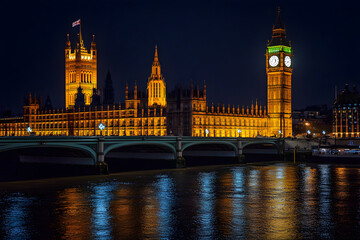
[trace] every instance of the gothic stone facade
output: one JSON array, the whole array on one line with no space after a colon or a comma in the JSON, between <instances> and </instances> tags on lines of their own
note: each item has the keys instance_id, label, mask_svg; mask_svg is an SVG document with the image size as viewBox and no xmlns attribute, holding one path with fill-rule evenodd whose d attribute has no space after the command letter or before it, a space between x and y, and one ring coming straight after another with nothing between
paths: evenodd
<instances>
[{"instance_id":1,"label":"gothic stone facade","mask_svg":"<svg viewBox=\"0 0 360 240\"><path fill-rule=\"evenodd\" d=\"M85 49L80 31L75 50L72 53L69 38L66 43L65 54L65 109L43 109L38 98L30 96L25 100L23 117L0 119L0 136L22 136L31 134L25 130L29 127L32 129L31 135L59 135L90 136L94 135L137 136L163 136L167 135L213 137L242 137L271 136L283 137L292 136L291 100L292 48L286 37L286 33L278 12L276 22L273 27L273 35L267 46L266 55L267 89L267 107L256 104L246 108L232 105L208 105L206 97L206 83L201 90L197 87L184 88L178 87L166 95L166 83L162 75L156 46L154 59L150 76L148 80L146 93L138 93L136 84L131 93L126 86L125 97L125 102L121 104L108 104L101 106L95 106L90 102L97 87L97 55L95 41L93 41L89 52ZM75 106L78 89L82 89L83 105ZM103 131L98 128L100 122L106 126Z\"/></svg>"}]
</instances>

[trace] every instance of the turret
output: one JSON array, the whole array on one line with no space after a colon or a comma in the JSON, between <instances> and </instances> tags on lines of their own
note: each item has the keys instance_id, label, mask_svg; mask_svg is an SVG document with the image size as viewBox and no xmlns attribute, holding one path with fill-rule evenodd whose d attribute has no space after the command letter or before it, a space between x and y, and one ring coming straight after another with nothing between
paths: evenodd
<instances>
[{"instance_id":1,"label":"turret","mask_svg":"<svg viewBox=\"0 0 360 240\"><path fill-rule=\"evenodd\" d=\"M93 35L93 38L91 44L91 50L96 50L96 44L95 39L95 35Z\"/></svg>"},{"instance_id":2,"label":"turret","mask_svg":"<svg viewBox=\"0 0 360 240\"><path fill-rule=\"evenodd\" d=\"M47 96L44 106L44 109L47 110L52 110L53 108L52 109L52 104L51 100L49 96Z\"/></svg>"},{"instance_id":3,"label":"turret","mask_svg":"<svg viewBox=\"0 0 360 240\"><path fill-rule=\"evenodd\" d=\"M93 61L97 61L97 49L95 39L95 35L93 35L93 39L92 39L90 51L92 58L93 59L95 60Z\"/></svg>"},{"instance_id":4,"label":"turret","mask_svg":"<svg viewBox=\"0 0 360 240\"><path fill-rule=\"evenodd\" d=\"M105 82L104 96L104 100L103 103L109 105L115 104L114 103L114 90L112 81L110 72L108 71Z\"/></svg>"},{"instance_id":5,"label":"turret","mask_svg":"<svg viewBox=\"0 0 360 240\"><path fill-rule=\"evenodd\" d=\"M79 84L79 88L78 86L75 102L75 106L76 108L85 106L85 96L80 85Z\"/></svg>"},{"instance_id":6,"label":"turret","mask_svg":"<svg viewBox=\"0 0 360 240\"><path fill-rule=\"evenodd\" d=\"M128 89L128 85L126 82L125 93L125 98L127 101L128 97L128 92L129 94Z\"/></svg>"},{"instance_id":7,"label":"turret","mask_svg":"<svg viewBox=\"0 0 360 240\"><path fill-rule=\"evenodd\" d=\"M67 34L67 38L66 42L65 51L66 54L70 54L71 48L71 43L69 38L69 34Z\"/></svg>"},{"instance_id":8,"label":"turret","mask_svg":"<svg viewBox=\"0 0 360 240\"><path fill-rule=\"evenodd\" d=\"M255 115L258 115L258 107L257 98L256 100L255 111Z\"/></svg>"},{"instance_id":9,"label":"turret","mask_svg":"<svg viewBox=\"0 0 360 240\"><path fill-rule=\"evenodd\" d=\"M138 95L137 90L137 83L135 80L134 91L134 100L137 100L137 93Z\"/></svg>"},{"instance_id":10,"label":"turret","mask_svg":"<svg viewBox=\"0 0 360 240\"><path fill-rule=\"evenodd\" d=\"M92 107L99 106L100 104L100 95L98 94L98 90L95 88L93 88L93 93L91 99L91 105Z\"/></svg>"},{"instance_id":11,"label":"turret","mask_svg":"<svg viewBox=\"0 0 360 240\"><path fill-rule=\"evenodd\" d=\"M204 79L203 92L203 97L206 101L207 88L206 90L206 82Z\"/></svg>"}]
</instances>

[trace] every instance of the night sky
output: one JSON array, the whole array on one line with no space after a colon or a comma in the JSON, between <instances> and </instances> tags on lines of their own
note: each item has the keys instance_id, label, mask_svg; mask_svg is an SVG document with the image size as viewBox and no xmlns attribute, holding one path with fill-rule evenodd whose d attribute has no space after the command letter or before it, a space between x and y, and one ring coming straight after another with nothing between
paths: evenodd
<instances>
[{"instance_id":1,"label":"night sky","mask_svg":"<svg viewBox=\"0 0 360 240\"><path fill-rule=\"evenodd\" d=\"M267 41L271 38L272 29L277 13L277 6L281 6L281 13L288 37L294 49L293 72L293 108L298 109L314 104L333 104L335 84L342 91L344 83L357 84L359 80L360 22L358 11L353 2L339 1L332 3L328 1L245 1L186 1L49 1L44 2L3 0L1 6L0 22L1 30L1 78L0 111L11 108L14 114L21 113L24 96L31 92L43 96L43 101L49 94L55 107L64 107L64 50L67 32L70 36L74 48L78 27L72 28L71 23L81 17L82 31L86 48L90 47L91 38L94 33L98 50L98 77L99 87L103 86L107 71L110 70L114 84L116 101L123 101L126 81L132 87L136 79L140 88L145 90L147 79L150 74L155 44L158 45L159 57L168 92L177 84L189 85L191 81L201 86L206 79L208 102L242 105L249 105L257 99L264 105L266 101L266 86L265 53Z\"/></svg>"}]
</instances>

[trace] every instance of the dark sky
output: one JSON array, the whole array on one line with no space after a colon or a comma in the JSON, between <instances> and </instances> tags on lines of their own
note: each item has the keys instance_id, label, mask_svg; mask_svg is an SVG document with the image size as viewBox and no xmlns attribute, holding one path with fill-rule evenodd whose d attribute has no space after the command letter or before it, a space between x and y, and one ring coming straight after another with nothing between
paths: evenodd
<instances>
[{"instance_id":1,"label":"dark sky","mask_svg":"<svg viewBox=\"0 0 360 240\"><path fill-rule=\"evenodd\" d=\"M99 87L103 86L107 70L111 72L115 89L116 101L123 101L125 83L128 82L131 87L136 79L139 87L145 90L147 79L150 74L154 51L154 45L158 44L159 58L168 91L178 83L188 84L192 81L201 85L206 79L208 92L208 102L242 105L250 105L256 98L265 105L266 97L265 51L267 42L271 37L272 26L275 21L277 5L282 9L282 19L285 25L288 37L292 42L295 56L293 62L293 108L300 108L313 104L331 104L334 98L334 85L341 89L344 83L355 84L359 81L360 23L360 16L353 2L339 1L334 2L324 1L213 1L204 0L194 1L134 1L59 1L49 0L44 2L3 0L1 4L0 24L1 28L1 78L0 111L10 107L14 113L22 112L23 97L30 92L42 95L44 100L49 94L55 107L64 107L64 50L66 34L70 33L73 46L78 28L72 28L71 23L81 17L85 45L89 48L92 34L96 35L98 54L98 75Z\"/></svg>"}]
</instances>

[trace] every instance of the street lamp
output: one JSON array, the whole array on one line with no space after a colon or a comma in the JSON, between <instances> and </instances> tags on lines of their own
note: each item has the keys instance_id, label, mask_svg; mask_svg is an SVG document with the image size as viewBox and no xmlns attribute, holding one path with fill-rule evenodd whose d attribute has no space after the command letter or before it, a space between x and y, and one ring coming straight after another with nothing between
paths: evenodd
<instances>
[{"instance_id":1,"label":"street lamp","mask_svg":"<svg viewBox=\"0 0 360 240\"><path fill-rule=\"evenodd\" d=\"M309 130L307 130L307 134L309 134L310 136L311 132L310 130Z\"/></svg>"},{"instance_id":2,"label":"street lamp","mask_svg":"<svg viewBox=\"0 0 360 240\"><path fill-rule=\"evenodd\" d=\"M26 128L28 133L29 133L29 136L31 134L32 130L30 126L29 126Z\"/></svg>"},{"instance_id":3,"label":"street lamp","mask_svg":"<svg viewBox=\"0 0 360 240\"><path fill-rule=\"evenodd\" d=\"M326 138L325 137L326 131L324 130L323 129L322 134L319 139L319 148L318 146L320 152L320 148L322 139L323 137L325 140L324 144L325 143L326 143Z\"/></svg>"},{"instance_id":4,"label":"street lamp","mask_svg":"<svg viewBox=\"0 0 360 240\"><path fill-rule=\"evenodd\" d=\"M241 131L242 133L241 129L238 129L237 131L239 135L240 138L241 136Z\"/></svg>"},{"instance_id":5,"label":"street lamp","mask_svg":"<svg viewBox=\"0 0 360 240\"><path fill-rule=\"evenodd\" d=\"M209 130L207 129L205 130L206 136L207 138L209 134Z\"/></svg>"},{"instance_id":6,"label":"street lamp","mask_svg":"<svg viewBox=\"0 0 360 240\"><path fill-rule=\"evenodd\" d=\"M98 126L98 127L100 130L101 136L102 134L102 130L104 130L106 126L102 123L101 122Z\"/></svg>"},{"instance_id":7,"label":"street lamp","mask_svg":"<svg viewBox=\"0 0 360 240\"><path fill-rule=\"evenodd\" d=\"M279 132L279 137L281 138L282 131L280 129Z\"/></svg>"}]
</instances>

